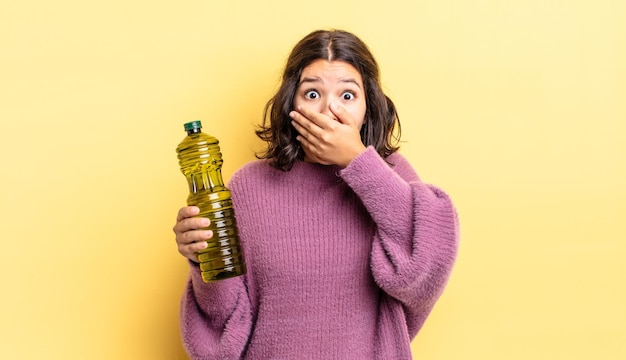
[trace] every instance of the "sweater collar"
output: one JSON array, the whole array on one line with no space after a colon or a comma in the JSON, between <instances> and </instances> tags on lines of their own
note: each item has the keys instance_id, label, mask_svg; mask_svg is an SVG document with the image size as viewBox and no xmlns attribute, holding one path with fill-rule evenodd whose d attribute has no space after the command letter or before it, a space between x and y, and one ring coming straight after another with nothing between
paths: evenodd
<instances>
[{"instance_id":1,"label":"sweater collar","mask_svg":"<svg viewBox=\"0 0 626 360\"><path fill-rule=\"evenodd\" d=\"M338 165L324 165L317 163L311 163L300 160L297 160L290 171L301 176L309 177L312 179L316 178L323 179L333 179L340 178L339 174L341 169Z\"/></svg>"}]
</instances>

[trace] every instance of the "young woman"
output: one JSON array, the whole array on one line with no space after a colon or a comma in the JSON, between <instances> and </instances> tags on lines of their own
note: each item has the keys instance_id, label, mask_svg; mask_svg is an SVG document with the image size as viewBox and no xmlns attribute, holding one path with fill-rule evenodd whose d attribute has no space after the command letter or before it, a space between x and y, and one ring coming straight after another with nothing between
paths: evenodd
<instances>
[{"instance_id":1,"label":"young woman","mask_svg":"<svg viewBox=\"0 0 626 360\"><path fill-rule=\"evenodd\" d=\"M179 252L190 260L190 278L181 303L181 329L184 345L191 359L411 359L410 342L417 334L445 287L456 257L458 242L458 225L455 209L447 195L436 187L423 183L405 158L398 153L394 135L399 135L399 121L394 104L383 92L380 85L378 65L365 44L352 33L334 30L311 32L296 45L289 56L279 90L266 106L266 116L256 135L267 142L267 150L235 173L229 183L248 272L242 276L206 284L201 279L196 252L204 248L213 234L205 229L209 219L197 218L198 208L181 207L174 230Z\"/></svg>"}]
</instances>

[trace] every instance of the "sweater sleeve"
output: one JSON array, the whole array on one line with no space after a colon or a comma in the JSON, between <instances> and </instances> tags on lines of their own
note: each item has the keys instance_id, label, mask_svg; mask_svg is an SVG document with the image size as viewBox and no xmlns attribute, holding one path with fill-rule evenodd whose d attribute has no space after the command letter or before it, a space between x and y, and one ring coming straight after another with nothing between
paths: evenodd
<instances>
[{"instance_id":1,"label":"sweater sleeve","mask_svg":"<svg viewBox=\"0 0 626 360\"><path fill-rule=\"evenodd\" d=\"M201 277L199 266L190 262L190 276L181 301L180 325L183 344L192 360L207 359L234 359L241 358L249 337L252 325L250 305L245 286L245 275L209 283L204 283Z\"/></svg>"},{"instance_id":2,"label":"sweater sleeve","mask_svg":"<svg viewBox=\"0 0 626 360\"><path fill-rule=\"evenodd\" d=\"M423 183L406 160L401 155L393 156L391 167L379 156L373 148L369 147L365 152L355 159L341 172L341 176L360 198L376 225L371 254L371 268L374 279L381 289L404 306L409 334L415 335L444 289L455 261L458 247L458 220L456 211L449 197L438 188Z\"/></svg>"}]
</instances>

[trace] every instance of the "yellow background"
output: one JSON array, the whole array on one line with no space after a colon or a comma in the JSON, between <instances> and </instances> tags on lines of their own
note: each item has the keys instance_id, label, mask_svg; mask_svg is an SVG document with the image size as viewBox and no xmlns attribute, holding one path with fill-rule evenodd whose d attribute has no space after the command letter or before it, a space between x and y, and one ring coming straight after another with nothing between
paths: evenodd
<instances>
[{"instance_id":1,"label":"yellow background","mask_svg":"<svg viewBox=\"0 0 626 360\"><path fill-rule=\"evenodd\" d=\"M220 139L225 157L224 177L228 180L236 168L253 159L253 151L260 146L253 133L264 104L276 88L284 60L296 41L313 29L337 27L353 31L369 44L380 63L385 89L397 104L403 125L403 150L425 181L438 184L454 198L462 222L462 244L457 266L443 297L413 345L415 359L626 359L626 186L626 7L624 1L470 0L410 1L240 1L200 0L178 1L4 1L0 6L0 142L1 250L0 359L185 359L178 334L178 302L187 276L187 265L176 249L171 229L177 209L184 204L187 190L173 150L184 135L182 123L201 118L207 131Z\"/></svg>"}]
</instances>

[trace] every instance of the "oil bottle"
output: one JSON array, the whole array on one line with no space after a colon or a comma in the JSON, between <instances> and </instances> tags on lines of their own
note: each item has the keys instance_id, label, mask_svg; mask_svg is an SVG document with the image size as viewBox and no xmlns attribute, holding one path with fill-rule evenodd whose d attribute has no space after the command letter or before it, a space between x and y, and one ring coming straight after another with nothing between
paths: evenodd
<instances>
[{"instance_id":1,"label":"oil bottle","mask_svg":"<svg viewBox=\"0 0 626 360\"><path fill-rule=\"evenodd\" d=\"M201 121L197 120L183 124L187 135L176 148L181 171L186 178L189 186L189 195L186 202L190 206L196 206L201 210L197 217L210 218L210 225L205 229L212 230L214 236L207 241L208 247L198 252L203 282L210 282L238 276L246 273L246 268L239 242L239 238L230 190L224 184L221 173L223 161L218 139L203 132Z\"/></svg>"}]
</instances>

